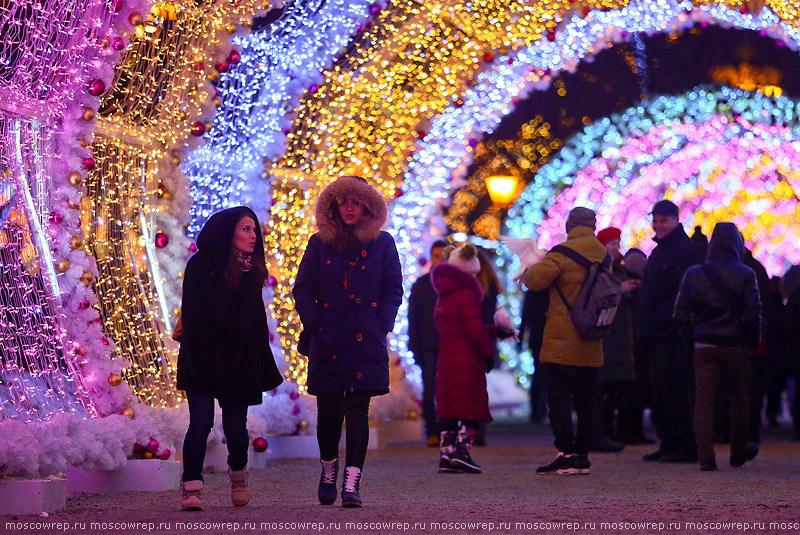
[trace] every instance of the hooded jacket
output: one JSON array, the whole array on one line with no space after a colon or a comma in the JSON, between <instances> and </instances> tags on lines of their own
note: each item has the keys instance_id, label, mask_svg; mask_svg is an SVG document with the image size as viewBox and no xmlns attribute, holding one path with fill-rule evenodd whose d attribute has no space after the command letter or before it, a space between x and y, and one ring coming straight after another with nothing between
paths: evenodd
<instances>
[{"instance_id":1,"label":"hooded jacket","mask_svg":"<svg viewBox=\"0 0 800 535\"><path fill-rule=\"evenodd\" d=\"M443 262L433 267L430 277L438 296L434 312L435 321L439 336L439 354L436 377L436 406L438 419L462 419L482 421L492 421L488 403L486 372L491 365L495 351L495 326L483 324L481 318L481 303L483 293L477 279L472 275L450 264Z\"/></svg>"},{"instance_id":2,"label":"hooded jacket","mask_svg":"<svg viewBox=\"0 0 800 535\"><path fill-rule=\"evenodd\" d=\"M527 270L524 279L525 284L530 290L537 291L549 288L550 292L549 304L540 355L540 362L572 366L601 367L603 362L602 340L588 341L582 338L573 324L567 308L554 286L556 282L570 304L575 302L586 277L587 269L559 252L548 252L544 259ZM561 244L574 250L592 262L602 262L608 253L589 226L574 226L568 233L566 241Z\"/></svg>"},{"instance_id":3,"label":"hooded jacket","mask_svg":"<svg viewBox=\"0 0 800 535\"><path fill-rule=\"evenodd\" d=\"M757 346L760 340L761 306L755 272L743 263L744 243L738 228L732 223L717 223L709 243L708 257L705 263L688 269L681 283L674 310L674 319L686 331L691 330L695 342L719 346Z\"/></svg>"},{"instance_id":4,"label":"hooded jacket","mask_svg":"<svg viewBox=\"0 0 800 535\"><path fill-rule=\"evenodd\" d=\"M662 238L654 238L658 245L652 252L648 260L638 292L635 323L637 337L647 340L680 340L681 337L673 317L675 301L682 278L689 267L699 264L703 261L700 250L685 233L680 223L674 230Z\"/></svg>"},{"instance_id":5,"label":"hooded jacket","mask_svg":"<svg viewBox=\"0 0 800 535\"><path fill-rule=\"evenodd\" d=\"M262 392L271 390L281 384L283 378L276 365L270 347L266 313L261 292L249 282L250 273L243 273L240 287L233 289L226 287L222 280L222 275L231 253L231 242L236 226L242 217L249 216L258 221L253 211L244 206L216 212L205 224L197 239L198 252L189 259L184 273L181 318L183 331L178 361L177 388L184 390L196 390L217 398L221 406L236 405L256 405L262 402ZM264 261L263 242L260 229L256 223L256 248L253 261Z\"/></svg>"},{"instance_id":6,"label":"hooded jacket","mask_svg":"<svg viewBox=\"0 0 800 535\"><path fill-rule=\"evenodd\" d=\"M293 290L295 304L304 328L311 333L307 385L309 394L357 391L365 391L377 395L389 393L387 334L392 330L403 292L400 262L393 238L381 229L387 214L385 201L377 191L359 177L341 177L326 187L320 195L316 209L317 231L309 240L297 274ZM338 213L338 203L346 198L360 201L364 209L362 219L352 227L345 225Z\"/></svg>"}]
</instances>

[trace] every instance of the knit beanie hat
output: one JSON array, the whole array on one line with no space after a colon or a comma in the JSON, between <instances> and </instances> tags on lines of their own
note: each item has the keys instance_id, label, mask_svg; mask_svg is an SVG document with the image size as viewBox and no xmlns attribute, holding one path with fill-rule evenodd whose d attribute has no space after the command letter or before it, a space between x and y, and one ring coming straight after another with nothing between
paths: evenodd
<instances>
[{"instance_id":1,"label":"knit beanie hat","mask_svg":"<svg viewBox=\"0 0 800 535\"><path fill-rule=\"evenodd\" d=\"M471 244L466 244L464 247L450 249L447 259L447 263L456 267L461 270L474 275L480 271L480 261L479 261L477 248Z\"/></svg>"},{"instance_id":2,"label":"knit beanie hat","mask_svg":"<svg viewBox=\"0 0 800 535\"><path fill-rule=\"evenodd\" d=\"M576 226L586 226L594 230L596 226L596 215L593 210L583 207L576 207L569 211L566 223L567 231Z\"/></svg>"},{"instance_id":3,"label":"knit beanie hat","mask_svg":"<svg viewBox=\"0 0 800 535\"><path fill-rule=\"evenodd\" d=\"M598 240L604 245L614 240L620 240L621 236L621 230L617 228L613 227L608 227L598 232L597 235Z\"/></svg>"}]
</instances>

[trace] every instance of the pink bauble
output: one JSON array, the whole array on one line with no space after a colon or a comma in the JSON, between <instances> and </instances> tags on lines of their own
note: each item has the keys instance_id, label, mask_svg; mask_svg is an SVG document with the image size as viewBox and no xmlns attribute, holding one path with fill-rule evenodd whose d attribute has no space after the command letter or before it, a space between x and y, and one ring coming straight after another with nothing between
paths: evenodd
<instances>
[{"instance_id":1,"label":"pink bauble","mask_svg":"<svg viewBox=\"0 0 800 535\"><path fill-rule=\"evenodd\" d=\"M299 406L295 405L292 410L293 414L299 414L301 410Z\"/></svg>"},{"instance_id":2,"label":"pink bauble","mask_svg":"<svg viewBox=\"0 0 800 535\"><path fill-rule=\"evenodd\" d=\"M193 243L189 245L188 250L193 253L197 251L197 246Z\"/></svg>"},{"instance_id":3,"label":"pink bauble","mask_svg":"<svg viewBox=\"0 0 800 535\"><path fill-rule=\"evenodd\" d=\"M318 90L319 89L317 85L316 84L312 84L309 88L308 90L310 94L315 94Z\"/></svg>"},{"instance_id":4,"label":"pink bauble","mask_svg":"<svg viewBox=\"0 0 800 535\"><path fill-rule=\"evenodd\" d=\"M88 89L89 93L93 96L98 96L102 95L105 91L105 85L103 81L98 78L90 83Z\"/></svg>"},{"instance_id":5,"label":"pink bauble","mask_svg":"<svg viewBox=\"0 0 800 535\"><path fill-rule=\"evenodd\" d=\"M89 308L91 304L90 303L88 300L84 300L80 302L79 307L80 309L84 310Z\"/></svg>"},{"instance_id":6,"label":"pink bauble","mask_svg":"<svg viewBox=\"0 0 800 535\"><path fill-rule=\"evenodd\" d=\"M299 398L299 393L295 392L292 392L289 397L290 397L290 399L294 400Z\"/></svg>"},{"instance_id":7,"label":"pink bauble","mask_svg":"<svg viewBox=\"0 0 800 535\"><path fill-rule=\"evenodd\" d=\"M151 437L151 438L147 446L146 445L146 450L154 454L158 451L159 446L159 442L155 439Z\"/></svg>"},{"instance_id":8,"label":"pink bauble","mask_svg":"<svg viewBox=\"0 0 800 535\"><path fill-rule=\"evenodd\" d=\"M160 460L167 460L169 459L171 455L171 451L169 449L165 449L162 453L157 456Z\"/></svg>"},{"instance_id":9,"label":"pink bauble","mask_svg":"<svg viewBox=\"0 0 800 535\"><path fill-rule=\"evenodd\" d=\"M115 37L112 43L112 48L117 51L122 51L125 47L126 45L124 39L120 37Z\"/></svg>"},{"instance_id":10,"label":"pink bauble","mask_svg":"<svg viewBox=\"0 0 800 535\"><path fill-rule=\"evenodd\" d=\"M63 215L57 212L51 212L50 216L50 220L54 223L56 224L60 224L63 220Z\"/></svg>"},{"instance_id":11,"label":"pink bauble","mask_svg":"<svg viewBox=\"0 0 800 535\"><path fill-rule=\"evenodd\" d=\"M137 454L141 454L145 451L145 447L141 444L137 442L133 444L133 453Z\"/></svg>"},{"instance_id":12,"label":"pink bauble","mask_svg":"<svg viewBox=\"0 0 800 535\"><path fill-rule=\"evenodd\" d=\"M262 437L258 437L252 440L253 449L257 452L263 452L267 450L268 446L268 442L266 438Z\"/></svg>"},{"instance_id":13,"label":"pink bauble","mask_svg":"<svg viewBox=\"0 0 800 535\"><path fill-rule=\"evenodd\" d=\"M169 242L169 236L161 232L158 232L155 237L155 243L156 247L161 248L163 248L167 246Z\"/></svg>"},{"instance_id":14,"label":"pink bauble","mask_svg":"<svg viewBox=\"0 0 800 535\"><path fill-rule=\"evenodd\" d=\"M121 0L114 0L113 5L113 9L114 13L118 13L122 10L123 6L123 1Z\"/></svg>"},{"instance_id":15,"label":"pink bauble","mask_svg":"<svg viewBox=\"0 0 800 535\"><path fill-rule=\"evenodd\" d=\"M86 170L93 170L95 167L96 163L93 157L88 157L83 159L83 165Z\"/></svg>"}]
</instances>

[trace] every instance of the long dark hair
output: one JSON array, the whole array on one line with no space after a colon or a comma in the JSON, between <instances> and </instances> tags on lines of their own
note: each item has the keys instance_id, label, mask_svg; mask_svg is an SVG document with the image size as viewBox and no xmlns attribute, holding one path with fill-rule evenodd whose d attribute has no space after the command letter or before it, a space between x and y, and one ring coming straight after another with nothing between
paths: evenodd
<instances>
[{"instance_id":1,"label":"long dark hair","mask_svg":"<svg viewBox=\"0 0 800 535\"><path fill-rule=\"evenodd\" d=\"M504 292L504 288L490 261L484 253L478 249L478 257L480 264L480 271L475 275L481 287L485 294L488 293L491 284L493 281L499 294Z\"/></svg>"},{"instance_id":2,"label":"long dark hair","mask_svg":"<svg viewBox=\"0 0 800 535\"><path fill-rule=\"evenodd\" d=\"M197 239L197 245L199 252L210 259L213 266L211 277L219 278L224 285L229 288L239 288L243 281L252 291L260 291L268 277L264 249L263 237L258 219L254 211L246 206L240 206L223 210L212 215L205 224ZM238 261L232 246L233 237L238 223L245 217L250 217L255 223L256 242L253 253L249 254L252 268L244 276L240 270Z\"/></svg>"}]
</instances>

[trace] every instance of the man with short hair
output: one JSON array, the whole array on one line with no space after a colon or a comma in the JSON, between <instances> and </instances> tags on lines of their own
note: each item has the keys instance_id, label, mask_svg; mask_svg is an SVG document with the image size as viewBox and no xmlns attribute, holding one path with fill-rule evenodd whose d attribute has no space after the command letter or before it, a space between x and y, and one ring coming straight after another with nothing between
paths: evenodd
<instances>
[{"instance_id":1,"label":"man with short hair","mask_svg":"<svg viewBox=\"0 0 800 535\"><path fill-rule=\"evenodd\" d=\"M669 200L660 200L652 207L652 226L657 244L647 263L639 290L636 313L639 318L636 322L637 336L652 368L653 387L652 416L661 443L658 450L644 456L642 460L681 463L692 463L698 460L692 424L694 377L691 347L681 336L677 325L672 316L675 302L680 284L687 269L702 262L700 251L687 235L679 221L679 208Z\"/></svg>"},{"instance_id":2,"label":"man with short hair","mask_svg":"<svg viewBox=\"0 0 800 535\"><path fill-rule=\"evenodd\" d=\"M588 272L587 268L561 252L550 251L541 262L529 268L524 275L525 285L532 291L550 289L550 302L539 359L545 372L548 409L558 455L555 461L536 470L541 475L590 474L589 448L597 433L600 402L595 382L598 370L603 364L602 340L589 341L582 338L572 321L567 303L571 306L575 303ZM567 240L560 245L570 249L591 262L602 262L607 256L607 250L595 236L596 215L593 210L577 206L570 211L566 222ZM573 430L572 413L573 406L578 416L577 434Z\"/></svg>"},{"instance_id":3,"label":"man with short hair","mask_svg":"<svg viewBox=\"0 0 800 535\"><path fill-rule=\"evenodd\" d=\"M439 349L439 338L434 319L434 312L437 296L432 285L430 271L416 280L411 289L408 308L408 348L413 353L415 362L421 368L423 379L423 397L422 401L423 417L425 422L426 442L429 447L437 447L439 443L439 432L435 407L435 382ZM442 261L442 253L447 243L441 240L436 240L430 248L430 268Z\"/></svg>"}]
</instances>

